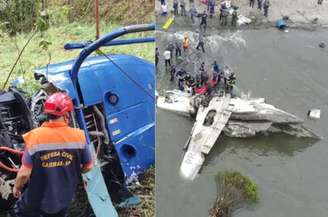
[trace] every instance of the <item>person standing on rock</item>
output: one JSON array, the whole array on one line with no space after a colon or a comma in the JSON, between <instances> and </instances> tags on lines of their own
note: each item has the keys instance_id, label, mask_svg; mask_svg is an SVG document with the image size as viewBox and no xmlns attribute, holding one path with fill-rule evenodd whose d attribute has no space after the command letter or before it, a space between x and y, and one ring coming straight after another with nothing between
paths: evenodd
<instances>
[{"instance_id":1,"label":"person standing on rock","mask_svg":"<svg viewBox=\"0 0 328 217\"><path fill-rule=\"evenodd\" d=\"M204 45L204 41L203 34L201 33L199 33L199 39L198 44L196 48L198 51L200 47L201 48L203 53L205 53Z\"/></svg>"},{"instance_id":2,"label":"person standing on rock","mask_svg":"<svg viewBox=\"0 0 328 217\"><path fill-rule=\"evenodd\" d=\"M182 16L186 16L186 11L185 2L186 1L182 0L180 1L181 15Z\"/></svg>"},{"instance_id":3,"label":"person standing on rock","mask_svg":"<svg viewBox=\"0 0 328 217\"><path fill-rule=\"evenodd\" d=\"M171 54L170 50L166 49L163 54L165 61L165 68L167 72L168 66L171 66Z\"/></svg>"},{"instance_id":4,"label":"person standing on rock","mask_svg":"<svg viewBox=\"0 0 328 217\"><path fill-rule=\"evenodd\" d=\"M267 17L268 17L268 12L269 8L271 5L271 4L269 0L265 0L263 7L264 9L264 16Z\"/></svg>"},{"instance_id":5,"label":"person standing on rock","mask_svg":"<svg viewBox=\"0 0 328 217\"><path fill-rule=\"evenodd\" d=\"M249 0L249 7L254 8L255 0Z\"/></svg>"},{"instance_id":6,"label":"person standing on rock","mask_svg":"<svg viewBox=\"0 0 328 217\"><path fill-rule=\"evenodd\" d=\"M178 15L178 0L174 0L173 3L174 15Z\"/></svg>"},{"instance_id":7,"label":"person standing on rock","mask_svg":"<svg viewBox=\"0 0 328 217\"><path fill-rule=\"evenodd\" d=\"M263 0L257 0L258 8L259 10L263 10L262 9Z\"/></svg>"}]
</instances>

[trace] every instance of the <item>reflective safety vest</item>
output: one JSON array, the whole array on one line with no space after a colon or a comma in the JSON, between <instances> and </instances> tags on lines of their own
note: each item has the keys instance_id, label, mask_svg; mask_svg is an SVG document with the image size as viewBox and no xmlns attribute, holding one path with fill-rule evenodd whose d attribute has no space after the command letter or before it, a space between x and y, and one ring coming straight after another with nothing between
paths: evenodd
<instances>
[{"instance_id":1,"label":"reflective safety vest","mask_svg":"<svg viewBox=\"0 0 328 217\"><path fill-rule=\"evenodd\" d=\"M51 121L43 123L41 127L34 129L23 136L25 144L25 149L22 160L23 165L32 169L30 181L26 190L24 191L20 202L20 210L39 210L51 214L67 208L70 204L77 186L81 178L81 165L84 167L92 167L92 159L88 144L87 146L85 135L82 130L69 127L65 122Z\"/></svg>"},{"instance_id":2,"label":"reflective safety vest","mask_svg":"<svg viewBox=\"0 0 328 217\"><path fill-rule=\"evenodd\" d=\"M184 39L183 42L183 48L185 49L189 48L189 39L187 38L188 39Z\"/></svg>"}]
</instances>

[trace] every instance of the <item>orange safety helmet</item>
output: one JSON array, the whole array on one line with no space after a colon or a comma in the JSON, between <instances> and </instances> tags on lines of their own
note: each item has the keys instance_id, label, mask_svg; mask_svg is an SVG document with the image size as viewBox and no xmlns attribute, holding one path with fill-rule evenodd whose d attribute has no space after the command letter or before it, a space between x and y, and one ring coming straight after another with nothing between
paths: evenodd
<instances>
[{"instance_id":1,"label":"orange safety helmet","mask_svg":"<svg viewBox=\"0 0 328 217\"><path fill-rule=\"evenodd\" d=\"M48 97L44 104L44 112L45 114L49 114L57 116L62 116L69 112L73 111L74 109L73 103L70 97L65 93L61 92L58 92L53 94Z\"/></svg>"}]
</instances>

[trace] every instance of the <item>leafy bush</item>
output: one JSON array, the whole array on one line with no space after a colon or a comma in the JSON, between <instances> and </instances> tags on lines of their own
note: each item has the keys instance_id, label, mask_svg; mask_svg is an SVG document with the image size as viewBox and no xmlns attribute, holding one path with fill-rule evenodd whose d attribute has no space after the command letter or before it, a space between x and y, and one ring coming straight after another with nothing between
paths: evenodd
<instances>
[{"instance_id":1,"label":"leafy bush","mask_svg":"<svg viewBox=\"0 0 328 217\"><path fill-rule=\"evenodd\" d=\"M258 202L259 198L259 191L257 186L249 177L243 176L240 172L236 171L229 170L227 171L223 171L218 173L216 177L217 187L217 198L213 206L210 211L210 217L230 217L233 211L240 208L246 204Z\"/></svg>"}]
</instances>

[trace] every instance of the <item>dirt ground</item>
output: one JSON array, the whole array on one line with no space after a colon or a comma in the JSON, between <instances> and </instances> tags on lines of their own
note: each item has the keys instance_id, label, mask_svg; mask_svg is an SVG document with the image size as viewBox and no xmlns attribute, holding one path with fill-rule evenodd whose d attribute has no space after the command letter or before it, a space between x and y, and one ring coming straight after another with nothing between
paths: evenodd
<instances>
[{"instance_id":1,"label":"dirt ground","mask_svg":"<svg viewBox=\"0 0 328 217\"><path fill-rule=\"evenodd\" d=\"M250 9L249 4L249 0L231 0L232 4L239 7L239 13L247 17L263 21L260 23L273 23L284 16L288 16L291 22L291 26L301 27L302 25L306 25L313 24L313 20L317 19L315 25L319 25L323 26L328 27L328 0L323 0L323 4L319 5L317 0L270 0L271 6L269 9L269 17L265 18L263 15L263 11L257 10L257 0L255 0L255 7ZM200 0L194 0L197 11L200 12L204 11L207 8L205 4L201 3ZM156 14L159 16L161 8L160 1L158 0L156 3ZM165 0L168 4L168 10L171 11L173 10L173 0ZM188 12L190 8L190 4L188 0L185 0L187 9ZM217 4L218 6L221 0L217 0ZM218 7L216 7L216 14L218 14Z\"/></svg>"}]
</instances>

